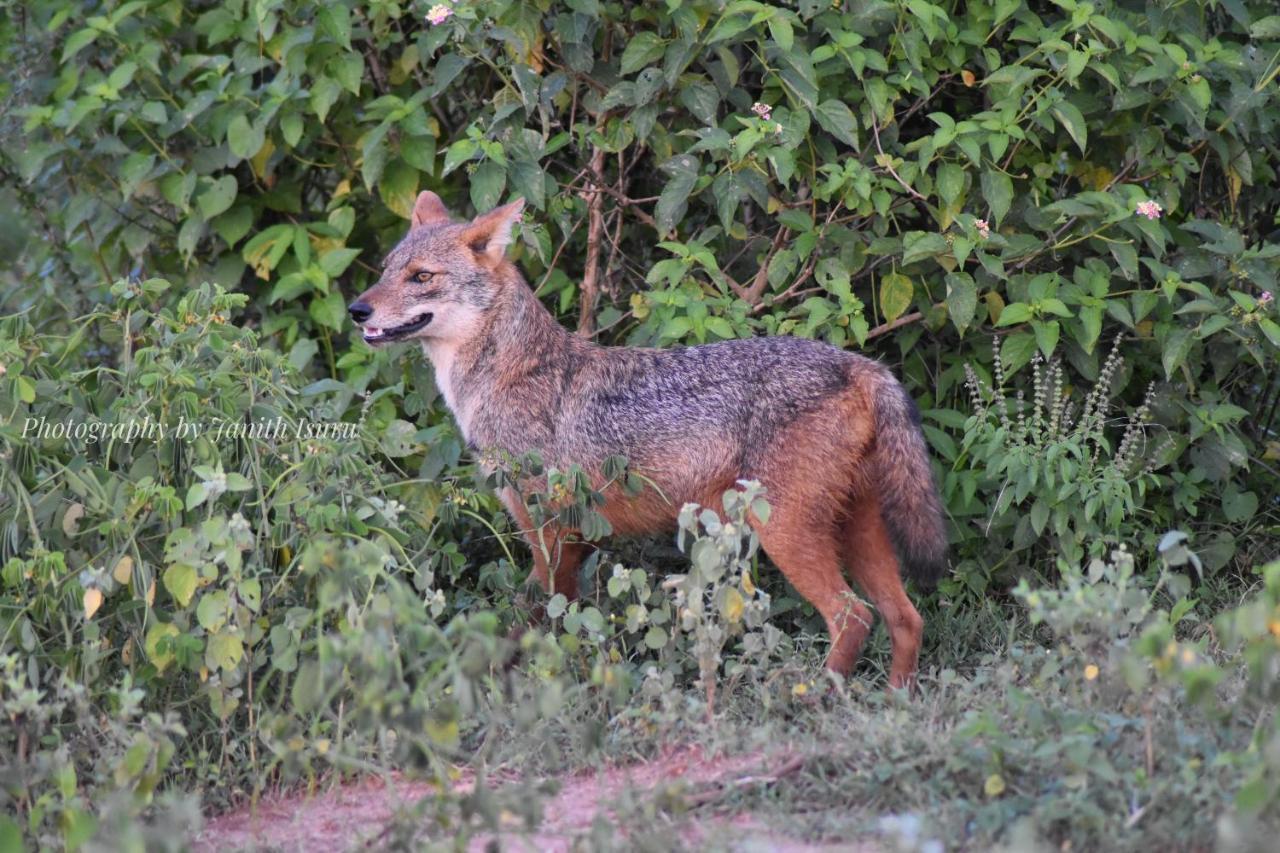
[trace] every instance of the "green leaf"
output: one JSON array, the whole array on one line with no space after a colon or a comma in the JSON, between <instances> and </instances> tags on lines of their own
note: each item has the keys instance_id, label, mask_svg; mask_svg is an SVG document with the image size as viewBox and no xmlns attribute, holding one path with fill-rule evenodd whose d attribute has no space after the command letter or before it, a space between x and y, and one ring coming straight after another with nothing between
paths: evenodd
<instances>
[{"instance_id":1,"label":"green leaf","mask_svg":"<svg viewBox=\"0 0 1280 853\"><path fill-rule=\"evenodd\" d=\"M1046 359L1051 358L1060 336L1060 324L1056 319L1042 322L1033 322L1032 326L1037 344Z\"/></svg>"},{"instance_id":2,"label":"green leaf","mask_svg":"<svg viewBox=\"0 0 1280 853\"><path fill-rule=\"evenodd\" d=\"M342 55L331 62L331 68L335 78L342 88L354 95L358 95L363 81L364 63L362 56L358 53L351 52Z\"/></svg>"},{"instance_id":3,"label":"green leaf","mask_svg":"<svg viewBox=\"0 0 1280 853\"><path fill-rule=\"evenodd\" d=\"M180 606L185 607L190 604L197 585L197 574L195 568L189 565L181 563L174 563L167 568L162 578L164 586Z\"/></svg>"},{"instance_id":4,"label":"green leaf","mask_svg":"<svg viewBox=\"0 0 1280 853\"><path fill-rule=\"evenodd\" d=\"M1042 313L1051 313L1060 317L1069 318L1073 316L1071 310L1059 299L1052 297L1047 297L1040 300L1036 303Z\"/></svg>"},{"instance_id":5,"label":"green leaf","mask_svg":"<svg viewBox=\"0 0 1280 853\"><path fill-rule=\"evenodd\" d=\"M318 264L325 274L331 278L336 278L341 275L350 264L360 253L360 249L348 248L337 248L326 251L318 257Z\"/></svg>"},{"instance_id":6,"label":"green leaf","mask_svg":"<svg viewBox=\"0 0 1280 853\"><path fill-rule=\"evenodd\" d=\"M180 635L179 629L171 623L157 622L148 630L144 640L144 649L148 658L158 670L162 671L174 660L174 653L172 647L172 639Z\"/></svg>"},{"instance_id":7,"label":"green leaf","mask_svg":"<svg viewBox=\"0 0 1280 853\"><path fill-rule=\"evenodd\" d=\"M473 206L479 211L489 210L497 206L500 201L507 182L507 170L500 164L489 159L478 166L468 182L468 187Z\"/></svg>"},{"instance_id":8,"label":"green leaf","mask_svg":"<svg viewBox=\"0 0 1280 853\"><path fill-rule=\"evenodd\" d=\"M903 235L903 255L902 262L904 266L917 261L942 255L950 255L950 247L943 236L935 232L910 231Z\"/></svg>"},{"instance_id":9,"label":"green leaf","mask_svg":"<svg viewBox=\"0 0 1280 853\"><path fill-rule=\"evenodd\" d=\"M949 316L962 336L976 317L977 302L976 285L969 273L957 272L947 275L946 280L947 293L946 303Z\"/></svg>"},{"instance_id":10,"label":"green leaf","mask_svg":"<svg viewBox=\"0 0 1280 853\"><path fill-rule=\"evenodd\" d=\"M310 92L310 106L322 123L326 121L329 111L341 95L341 87L338 82L328 76L321 76L313 81Z\"/></svg>"},{"instance_id":11,"label":"green leaf","mask_svg":"<svg viewBox=\"0 0 1280 853\"><path fill-rule=\"evenodd\" d=\"M752 23L750 16L742 14L735 14L731 12L722 16L712 28L706 37L705 44L711 45L724 40L732 38L750 28Z\"/></svg>"},{"instance_id":12,"label":"green leaf","mask_svg":"<svg viewBox=\"0 0 1280 853\"><path fill-rule=\"evenodd\" d=\"M800 46L788 51L779 51L778 60L781 70L779 76L788 91L796 97L809 110L815 110L819 91L815 71L807 49Z\"/></svg>"},{"instance_id":13,"label":"green leaf","mask_svg":"<svg viewBox=\"0 0 1280 853\"><path fill-rule=\"evenodd\" d=\"M257 154L264 144L265 138L263 130L252 126L244 114L238 114L232 119L227 128L227 142L232 154L239 159L248 159Z\"/></svg>"},{"instance_id":14,"label":"green leaf","mask_svg":"<svg viewBox=\"0 0 1280 853\"><path fill-rule=\"evenodd\" d=\"M621 58L619 72L622 76L628 75L662 58L666 45L666 41L655 33L646 31L638 33L628 41Z\"/></svg>"},{"instance_id":15,"label":"green leaf","mask_svg":"<svg viewBox=\"0 0 1280 853\"><path fill-rule=\"evenodd\" d=\"M451 52L442 55L436 63L434 69L433 84L427 91L430 98L444 91L466 68L471 61L460 54Z\"/></svg>"},{"instance_id":16,"label":"green leaf","mask_svg":"<svg viewBox=\"0 0 1280 853\"><path fill-rule=\"evenodd\" d=\"M253 225L253 211L248 204L242 204L215 218L211 224L216 232L228 246L232 246L245 236Z\"/></svg>"},{"instance_id":17,"label":"green leaf","mask_svg":"<svg viewBox=\"0 0 1280 853\"><path fill-rule=\"evenodd\" d=\"M1066 129L1079 148L1082 154L1085 152L1087 140L1087 125L1082 115L1077 107L1069 101L1063 100L1053 106L1052 113Z\"/></svg>"},{"instance_id":18,"label":"green leaf","mask_svg":"<svg viewBox=\"0 0 1280 853\"><path fill-rule=\"evenodd\" d=\"M672 175L661 192L655 211L655 219L660 237L665 238L673 232L677 223L684 217L689 196L698 178L698 159L686 154L671 158L662 168Z\"/></svg>"},{"instance_id":19,"label":"green leaf","mask_svg":"<svg viewBox=\"0 0 1280 853\"><path fill-rule=\"evenodd\" d=\"M880 304L881 310L887 322L892 322L902 316L910 306L914 293L914 287L911 279L900 273L892 273L883 277L880 284Z\"/></svg>"},{"instance_id":20,"label":"green leaf","mask_svg":"<svg viewBox=\"0 0 1280 853\"><path fill-rule=\"evenodd\" d=\"M1189 329L1177 328L1172 331L1164 343L1162 355L1162 363L1167 379L1172 379L1174 373L1185 361L1193 343L1193 335Z\"/></svg>"},{"instance_id":21,"label":"green leaf","mask_svg":"<svg viewBox=\"0 0 1280 853\"><path fill-rule=\"evenodd\" d=\"M784 14L778 13L770 17L767 22L772 38L783 51L790 51L794 43L794 33L790 22Z\"/></svg>"},{"instance_id":22,"label":"green leaf","mask_svg":"<svg viewBox=\"0 0 1280 853\"><path fill-rule=\"evenodd\" d=\"M231 175L225 175L213 181L211 185L198 196L196 200L201 214L206 220L210 220L227 210L235 200L239 188L235 177Z\"/></svg>"},{"instance_id":23,"label":"green leaf","mask_svg":"<svg viewBox=\"0 0 1280 853\"><path fill-rule=\"evenodd\" d=\"M207 653L209 661L224 671L229 671L234 669L244 657L243 641L239 635L228 631L224 631L212 635L208 640Z\"/></svg>"},{"instance_id":24,"label":"green leaf","mask_svg":"<svg viewBox=\"0 0 1280 853\"><path fill-rule=\"evenodd\" d=\"M1249 34L1254 40L1273 39L1280 38L1280 15L1269 15L1253 22L1249 28Z\"/></svg>"},{"instance_id":25,"label":"green leaf","mask_svg":"<svg viewBox=\"0 0 1280 853\"><path fill-rule=\"evenodd\" d=\"M338 42L345 50L351 50L351 32L350 13L347 7L340 2L323 4L316 13L315 19L319 31Z\"/></svg>"},{"instance_id":26,"label":"green leaf","mask_svg":"<svg viewBox=\"0 0 1280 853\"><path fill-rule=\"evenodd\" d=\"M858 147L857 128L857 121L851 110L843 101L832 99L821 103L813 113L819 125L825 130L847 145L854 148Z\"/></svg>"},{"instance_id":27,"label":"green leaf","mask_svg":"<svg viewBox=\"0 0 1280 853\"><path fill-rule=\"evenodd\" d=\"M25 848L22 829L15 820L7 815L0 815L0 851L7 853L17 853ZM70 799L70 795L66 795L63 799ZM659 645L651 648L660 648Z\"/></svg>"},{"instance_id":28,"label":"green leaf","mask_svg":"<svg viewBox=\"0 0 1280 853\"><path fill-rule=\"evenodd\" d=\"M583 626L587 631L597 634L603 632L605 623L603 615L599 609L590 606L583 609L582 614L582 622Z\"/></svg>"},{"instance_id":29,"label":"green leaf","mask_svg":"<svg viewBox=\"0 0 1280 853\"><path fill-rule=\"evenodd\" d=\"M939 196L946 204L951 205L959 199L964 187L964 171L959 165L952 163L943 163L938 168L936 179L936 185Z\"/></svg>"},{"instance_id":30,"label":"green leaf","mask_svg":"<svg viewBox=\"0 0 1280 853\"><path fill-rule=\"evenodd\" d=\"M1032 311L1030 306L1025 303L1012 303L1003 308L996 323L996 327L1003 327L1028 322L1032 317Z\"/></svg>"},{"instance_id":31,"label":"green leaf","mask_svg":"<svg viewBox=\"0 0 1280 853\"><path fill-rule=\"evenodd\" d=\"M447 176L459 166L471 159L478 150L477 145L473 140L467 138L456 141L447 149L444 162L442 176Z\"/></svg>"},{"instance_id":32,"label":"green leaf","mask_svg":"<svg viewBox=\"0 0 1280 853\"><path fill-rule=\"evenodd\" d=\"M280 121L281 132L284 140L289 147L296 147L301 139L304 126L302 116L296 112L290 111L282 114Z\"/></svg>"},{"instance_id":33,"label":"green leaf","mask_svg":"<svg viewBox=\"0 0 1280 853\"><path fill-rule=\"evenodd\" d=\"M155 154L136 152L129 155L120 166L118 172L122 193L126 199L132 197L141 183L150 175L156 161Z\"/></svg>"},{"instance_id":34,"label":"green leaf","mask_svg":"<svg viewBox=\"0 0 1280 853\"><path fill-rule=\"evenodd\" d=\"M324 699L325 687L321 665L317 660L306 660L298 667L297 674L290 692L290 697L295 710L305 713L319 706Z\"/></svg>"},{"instance_id":35,"label":"green leaf","mask_svg":"<svg viewBox=\"0 0 1280 853\"><path fill-rule=\"evenodd\" d=\"M27 376L18 376L15 381L16 389L20 400L24 403L30 404L35 402L36 394L36 387L34 382Z\"/></svg>"},{"instance_id":36,"label":"green leaf","mask_svg":"<svg viewBox=\"0 0 1280 853\"><path fill-rule=\"evenodd\" d=\"M198 482L192 484L189 488L185 499L185 503L187 510L192 510L204 503L208 498L209 495L207 486L202 482Z\"/></svg>"},{"instance_id":37,"label":"green leaf","mask_svg":"<svg viewBox=\"0 0 1280 853\"><path fill-rule=\"evenodd\" d=\"M1212 101L1212 92L1208 81L1202 77L1196 77L1188 80L1186 92L1198 108L1202 120Z\"/></svg>"},{"instance_id":38,"label":"green leaf","mask_svg":"<svg viewBox=\"0 0 1280 853\"><path fill-rule=\"evenodd\" d=\"M63 847L69 851L76 851L83 847L95 834L98 828L98 821L93 814L72 806L68 806L61 812L60 819L63 830Z\"/></svg>"},{"instance_id":39,"label":"green leaf","mask_svg":"<svg viewBox=\"0 0 1280 853\"><path fill-rule=\"evenodd\" d=\"M1037 535L1042 535L1046 526L1051 508L1048 501L1043 499L1037 499L1033 505L1030 514L1031 524Z\"/></svg>"},{"instance_id":40,"label":"green leaf","mask_svg":"<svg viewBox=\"0 0 1280 853\"><path fill-rule=\"evenodd\" d=\"M64 65L80 51L97 39L101 31L92 27L77 30L67 40L59 63Z\"/></svg>"},{"instance_id":41,"label":"green leaf","mask_svg":"<svg viewBox=\"0 0 1280 853\"><path fill-rule=\"evenodd\" d=\"M1233 523L1241 523L1249 520L1255 515L1259 505L1258 495L1251 491L1238 491L1233 487L1227 491L1223 498L1223 510L1228 520Z\"/></svg>"},{"instance_id":42,"label":"green leaf","mask_svg":"<svg viewBox=\"0 0 1280 853\"><path fill-rule=\"evenodd\" d=\"M235 472L226 472L226 490L232 492L246 491L252 489L252 482L242 474Z\"/></svg>"},{"instance_id":43,"label":"green leaf","mask_svg":"<svg viewBox=\"0 0 1280 853\"><path fill-rule=\"evenodd\" d=\"M1273 346L1280 348L1280 325L1268 318L1264 317L1257 322L1260 329Z\"/></svg>"},{"instance_id":44,"label":"green leaf","mask_svg":"<svg viewBox=\"0 0 1280 853\"><path fill-rule=\"evenodd\" d=\"M1010 208L1014 195L1013 183L1009 176L999 171L989 169L984 171L981 177L981 184L983 195L991 211L992 225L998 227Z\"/></svg>"},{"instance_id":45,"label":"green leaf","mask_svg":"<svg viewBox=\"0 0 1280 853\"><path fill-rule=\"evenodd\" d=\"M294 230L292 226L286 223L281 223L268 228L251 238L241 250L244 261L252 267L260 278L267 278L269 274L277 265L293 242Z\"/></svg>"},{"instance_id":46,"label":"green leaf","mask_svg":"<svg viewBox=\"0 0 1280 853\"><path fill-rule=\"evenodd\" d=\"M1004 339L1001 348L1001 358L1007 373L1011 374L1027 364L1031 359L1037 347L1035 336L1029 332L1020 332L1010 335Z\"/></svg>"},{"instance_id":47,"label":"green leaf","mask_svg":"<svg viewBox=\"0 0 1280 853\"><path fill-rule=\"evenodd\" d=\"M410 220L418 191L419 177L417 170L398 159L386 168L379 183L379 193L386 207L403 219Z\"/></svg>"},{"instance_id":48,"label":"green leaf","mask_svg":"<svg viewBox=\"0 0 1280 853\"><path fill-rule=\"evenodd\" d=\"M716 125L718 111L720 104L719 91L712 85L696 81L682 86L680 93L680 101L699 121L708 126Z\"/></svg>"},{"instance_id":49,"label":"green leaf","mask_svg":"<svg viewBox=\"0 0 1280 853\"><path fill-rule=\"evenodd\" d=\"M197 622L206 630L212 632L219 630L225 623L227 618L229 601L226 592L220 590L202 595L196 609Z\"/></svg>"},{"instance_id":50,"label":"green leaf","mask_svg":"<svg viewBox=\"0 0 1280 853\"><path fill-rule=\"evenodd\" d=\"M308 307L308 313L312 320L321 326L340 331L346 321L347 314L345 302L341 293L335 290L326 296L313 298Z\"/></svg>"}]
</instances>

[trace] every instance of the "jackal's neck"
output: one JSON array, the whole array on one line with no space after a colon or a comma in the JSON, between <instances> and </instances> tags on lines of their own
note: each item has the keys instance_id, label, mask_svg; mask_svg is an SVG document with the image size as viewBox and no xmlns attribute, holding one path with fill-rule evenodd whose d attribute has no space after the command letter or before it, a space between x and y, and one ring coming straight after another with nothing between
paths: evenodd
<instances>
[{"instance_id":1,"label":"jackal's neck","mask_svg":"<svg viewBox=\"0 0 1280 853\"><path fill-rule=\"evenodd\" d=\"M495 303L492 311L487 312L485 327L470 344L467 354L473 356L472 367L495 370L500 380L515 381L524 373L538 370L541 365L556 361L569 351L592 346L587 342L572 334L547 310L517 273L516 278Z\"/></svg>"},{"instance_id":2,"label":"jackal's neck","mask_svg":"<svg viewBox=\"0 0 1280 853\"><path fill-rule=\"evenodd\" d=\"M467 439L483 446L511 444L502 434L518 425L551 420L553 399L546 388L550 374L562 375L581 359L576 356L596 347L570 332L541 304L525 281L515 278L484 313L471 334L459 341L434 341L424 344L424 351L434 366L437 386Z\"/></svg>"}]
</instances>

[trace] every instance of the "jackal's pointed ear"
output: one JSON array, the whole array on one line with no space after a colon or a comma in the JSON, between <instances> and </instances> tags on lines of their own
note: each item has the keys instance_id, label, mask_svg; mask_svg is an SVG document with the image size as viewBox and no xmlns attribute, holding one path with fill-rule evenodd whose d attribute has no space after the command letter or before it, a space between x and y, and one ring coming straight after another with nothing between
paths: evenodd
<instances>
[{"instance_id":1,"label":"jackal's pointed ear","mask_svg":"<svg viewBox=\"0 0 1280 853\"><path fill-rule=\"evenodd\" d=\"M476 218L467 228L463 236L464 242L476 252L495 264L502 261L507 247L511 243L513 226L520 219L525 203L524 198L515 201L492 210Z\"/></svg>"},{"instance_id":2,"label":"jackal's pointed ear","mask_svg":"<svg viewBox=\"0 0 1280 853\"><path fill-rule=\"evenodd\" d=\"M450 214L439 196L430 191L422 191L417 198L412 213L411 220L412 228L426 225L446 223L450 221Z\"/></svg>"}]
</instances>

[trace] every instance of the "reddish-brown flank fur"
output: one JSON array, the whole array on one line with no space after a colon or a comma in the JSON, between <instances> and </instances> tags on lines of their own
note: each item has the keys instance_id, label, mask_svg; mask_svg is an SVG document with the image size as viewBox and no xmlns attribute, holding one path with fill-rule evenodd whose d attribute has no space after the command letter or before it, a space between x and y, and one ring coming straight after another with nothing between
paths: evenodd
<instances>
[{"instance_id":1,"label":"reddish-brown flank fur","mask_svg":"<svg viewBox=\"0 0 1280 853\"><path fill-rule=\"evenodd\" d=\"M884 618L893 645L890 685L906 687L914 678L924 625L903 587L902 571L928 584L945 565L946 534L915 406L887 369L861 356L798 338L767 338L667 350L599 347L560 328L503 255L520 203L497 209L471 223L453 224L435 194L421 194L410 233L389 257L381 280L350 307L370 343L417 338L436 368L437 381L467 440L479 449L499 448L517 455L535 449L554 467L576 463L596 474L607 455L620 454L659 487L631 497L611 488L602 511L618 534L633 535L669 529L685 501L719 508L723 493L744 478L762 482L772 510L767 524L752 520L767 554L801 595L819 609L833 638L826 666L845 675L855 665L872 624L872 610L852 592L851 580ZM589 550L572 531L546 526L537 531L517 494L506 491L503 500L533 546L533 576L542 587L576 597L579 566Z\"/></svg>"}]
</instances>

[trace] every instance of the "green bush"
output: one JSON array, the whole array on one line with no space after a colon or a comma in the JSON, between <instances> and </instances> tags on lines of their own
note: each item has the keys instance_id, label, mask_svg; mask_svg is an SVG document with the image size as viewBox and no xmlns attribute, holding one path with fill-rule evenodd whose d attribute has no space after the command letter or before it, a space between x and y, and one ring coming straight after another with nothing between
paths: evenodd
<instances>
[{"instance_id":1,"label":"green bush","mask_svg":"<svg viewBox=\"0 0 1280 853\"><path fill-rule=\"evenodd\" d=\"M1152 14L1144 3L977 4L956 10L921 0L770 4L701 0L661 10L627 3L456 4L434 25L423 2L238 1L206 7L150 0L20 7L5 31L20 73L8 87L4 171L49 243L29 251L30 287L10 294L13 309L51 299L50 322L84 313L115 278L143 272L190 284L211 279L247 293L246 318L312 377L344 385L349 406L368 388L390 389L386 405L442 431L425 474L456 463L455 436L422 368L367 349L345 326L344 301L373 280L380 255L402 234L415 192L433 188L461 212L527 197L520 258L540 294L570 323L615 343L691 343L761 333L793 333L871 349L897 363L924 406L929 435L943 462L961 576L991 574L989 504L956 440L968 409L961 381L966 363L986 374L988 333L998 333L1005 371L1016 383L1035 352L1064 364L1063 386L1074 403L1101 371L1100 341L1122 336L1126 369L1116 377L1116 404L1133 411L1152 381L1151 422L1171 435L1170 459L1151 484L1178 499L1162 516L1214 538L1219 567L1275 523L1258 478L1274 469L1277 326L1276 87L1280 30L1267 2L1177 3ZM1027 542L1007 531L998 544L1022 552ZM56 288L70 269L84 287Z\"/></svg>"}]
</instances>

